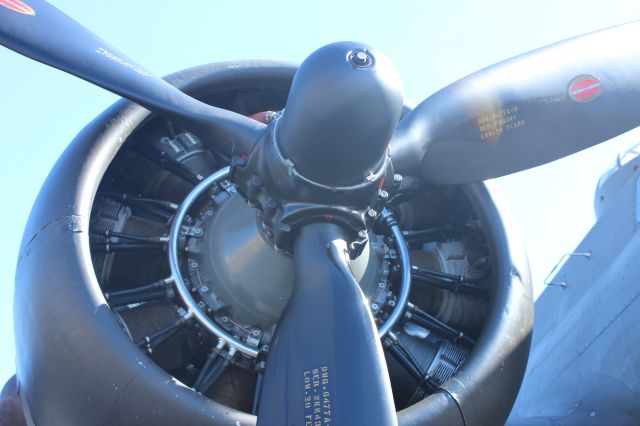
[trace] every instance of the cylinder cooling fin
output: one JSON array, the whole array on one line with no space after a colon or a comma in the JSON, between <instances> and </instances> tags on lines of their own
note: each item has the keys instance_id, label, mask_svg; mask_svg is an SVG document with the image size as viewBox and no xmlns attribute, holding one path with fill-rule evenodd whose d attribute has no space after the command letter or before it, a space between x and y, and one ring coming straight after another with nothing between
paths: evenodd
<instances>
[{"instance_id":1,"label":"cylinder cooling fin","mask_svg":"<svg viewBox=\"0 0 640 426\"><path fill-rule=\"evenodd\" d=\"M270 343L293 285L294 270L290 253L277 247L260 211L250 204L224 174L203 187L204 180L232 165L228 156L204 144L193 132L122 101L89 125L70 146L47 182L30 219L19 264L16 308L30 320L16 336L19 343L18 376L34 422L45 424L88 421L97 415L111 422L149 424L254 424ZM432 186L415 177L396 175L398 190L386 207L396 220L402 235L394 235L382 221L375 222L362 237L366 244L348 262L379 328L389 327L381 337L400 424L495 424L506 419L523 374L528 351L531 295L526 260L512 237L508 222L484 183L461 186ZM210 104L249 116L271 110L270 117L284 108L295 67L284 63L235 63L233 74L225 64L205 66L179 73L172 79L181 89ZM43 281L52 267L33 267L45 264L53 251L64 250L66 270ZM394 313L402 299L403 267L410 272L411 292L396 321ZM71 374L51 370L51 365L67 365L75 359ZM83 394L91 399L79 410L74 404ZM409 250L406 258L398 251L401 243ZM67 394L52 391L60 386L71 389ZM170 251L175 249L175 266L170 263ZM176 271L185 289L177 288ZM54 344L64 339L68 346ZM186 290L193 305L181 292ZM482 377L482 384L470 377Z\"/></svg>"}]
</instances>

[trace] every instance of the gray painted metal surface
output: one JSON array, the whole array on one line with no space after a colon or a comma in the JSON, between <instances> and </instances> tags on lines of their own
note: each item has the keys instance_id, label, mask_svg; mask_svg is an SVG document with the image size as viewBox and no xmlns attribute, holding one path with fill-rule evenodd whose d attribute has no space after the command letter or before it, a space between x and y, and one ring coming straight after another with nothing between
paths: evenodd
<instances>
[{"instance_id":1,"label":"gray painted metal surface","mask_svg":"<svg viewBox=\"0 0 640 426\"><path fill-rule=\"evenodd\" d=\"M640 425L640 329L637 322L640 317L640 235L637 217L639 171L640 158L636 153L623 164L620 162L603 176L596 192L597 222L574 252L591 254L591 256L569 256L551 282L566 284L547 287L536 303L532 349L523 385L507 424L515 426L536 425ZM606 205L599 203L600 195L605 197Z\"/></svg>"}]
</instances>

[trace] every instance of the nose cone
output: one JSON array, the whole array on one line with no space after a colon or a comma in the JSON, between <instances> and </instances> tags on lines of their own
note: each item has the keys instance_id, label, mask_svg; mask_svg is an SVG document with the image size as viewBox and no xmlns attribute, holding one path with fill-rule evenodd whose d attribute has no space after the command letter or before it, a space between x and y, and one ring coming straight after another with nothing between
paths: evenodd
<instances>
[{"instance_id":1,"label":"nose cone","mask_svg":"<svg viewBox=\"0 0 640 426\"><path fill-rule=\"evenodd\" d=\"M400 78L391 61L380 52L366 45L355 42L339 42L322 47L310 55L301 65L295 76L283 116L278 125L277 144L284 156L291 161L298 172L308 179L329 186L349 186L358 184L381 167L386 148L401 115L403 102Z\"/></svg>"}]
</instances>

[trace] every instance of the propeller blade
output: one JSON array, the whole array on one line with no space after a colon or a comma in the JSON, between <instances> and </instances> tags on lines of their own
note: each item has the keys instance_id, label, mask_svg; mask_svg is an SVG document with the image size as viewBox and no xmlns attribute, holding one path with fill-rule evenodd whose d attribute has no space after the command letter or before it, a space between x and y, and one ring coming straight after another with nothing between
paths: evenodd
<instances>
[{"instance_id":1,"label":"propeller blade","mask_svg":"<svg viewBox=\"0 0 640 426\"><path fill-rule=\"evenodd\" d=\"M454 184L485 180L537 166L571 154L607 140L640 125L640 45L634 41L640 39L640 21L577 37L545 47L486 68L458 81L427 98L399 124L391 143L391 152L395 169L408 174L420 174L431 183Z\"/></svg>"},{"instance_id":2,"label":"propeller blade","mask_svg":"<svg viewBox=\"0 0 640 426\"><path fill-rule=\"evenodd\" d=\"M28 5L18 0L0 3L0 44L20 54L86 80L139 104L146 108L191 130L210 143L223 154L248 153L264 125L233 112L210 106L192 98L143 68L50 4L42 0L30 0Z\"/></svg>"},{"instance_id":3,"label":"propeller blade","mask_svg":"<svg viewBox=\"0 0 640 426\"><path fill-rule=\"evenodd\" d=\"M396 425L397 422L388 374L377 330L363 294L348 268L348 257L344 231L336 224L310 224L302 228L294 247L295 269L295 282L292 294L278 324L269 352L258 411L258 425L336 424L341 425Z\"/></svg>"}]
</instances>

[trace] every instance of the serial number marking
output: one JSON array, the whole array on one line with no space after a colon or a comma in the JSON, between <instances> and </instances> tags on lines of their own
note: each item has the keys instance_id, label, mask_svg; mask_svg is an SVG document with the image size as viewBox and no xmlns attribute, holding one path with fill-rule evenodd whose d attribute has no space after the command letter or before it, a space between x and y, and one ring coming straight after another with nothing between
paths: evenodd
<instances>
[{"instance_id":1,"label":"serial number marking","mask_svg":"<svg viewBox=\"0 0 640 426\"><path fill-rule=\"evenodd\" d=\"M476 123L482 140L487 140L496 141L498 137L504 133L517 128L523 127L527 124L524 119L518 119L518 109L517 105L512 107L504 109L488 114L476 119Z\"/></svg>"},{"instance_id":2,"label":"serial number marking","mask_svg":"<svg viewBox=\"0 0 640 426\"><path fill-rule=\"evenodd\" d=\"M319 426L332 424L331 399L331 395L328 389L330 382L329 370L327 366L324 366L304 371L303 375L304 395L304 422L305 426Z\"/></svg>"},{"instance_id":3,"label":"serial number marking","mask_svg":"<svg viewBox=\"0 0 640 426\"><path fill-rule=\"evenodd\" d=\"M109 51L99 46L95 51L99 54L137 73L146 77L150 77L151 74L135 65L130 63L119 57L115 55Z\"/></svg>"}]
</instances>

